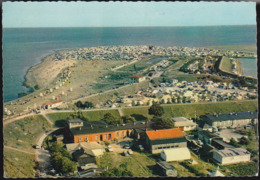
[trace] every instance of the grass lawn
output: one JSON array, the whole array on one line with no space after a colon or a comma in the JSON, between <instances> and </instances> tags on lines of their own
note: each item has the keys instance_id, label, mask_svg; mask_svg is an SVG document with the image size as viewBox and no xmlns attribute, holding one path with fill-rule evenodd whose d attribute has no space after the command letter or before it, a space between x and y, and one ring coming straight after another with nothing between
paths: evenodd
<instances>
[{"instance_id":1,"label":"grass lawn","mask_svg":"<svg viewBox=\"0 0 260 180\"><path fill-rule=\"evenodd\" d=\"M227 57L223 57L221 61L219 69L225 72L227 72L232 73L232 66L231 59Z\"/></svg>"},{"instance_id":2,"label":"grass lawn","mask_svg":"<svg viewBox=\"0 0 260 180\"><path fill-rule=\"evenodd\" d=\"M80 111L91 121L97 121L102 119L106 113L110 113L116 117L119 117L119 113L118 110L114 109L115 110L112 109L110 110L91 111ZM56 126L60 127L64 127L64 123L67 121L70 116L70 115L75 114L72 112L64 112L60 113L51 113L47 114L47 115L52 121Z\"/></svg>"},{"instance_id":3,"label":"grass lawn","mask_svg":"<svg viewBox=\"0 0 260 180\"><path fill-rule=\"evenodd\" d=\"M34 155L28 154L13 150L9 149L5 149L3 155L4 155L3 159L4 165L4 177L7 178L25 178L34 177L33 169L35 165L35 163L30 160L35 158L35 156Z\"/></svg>"},{"instance_id":4,"label":"grass lawn","mask_svg":"<svg viewBox=\"0 0 260 180\"><path fill-rule=\"evenodd\" d=\"M234 111L250 111L257 110L257 101L253 100L247 100L249 101L244 101L228 102L230 101L216 102L212 103L212 102L199 103L187 104L166 104L161 106L164 108L165 113L164 113L163 117L183 116L188 118L193 117L191 118L195 117L195 112L196 110L198 116L208 113L210 114L215 112L218 113L226 113ZM146 120L146 118L150 119L153 117L150 115L148 115L148 111L149 107L145 107L139 106L141 107L122 108L122 112L123 111L125 115L130 115L134 116L137 120L141 121L142 120Z\"/></svg>"},{"instance_id":5,"label":"grass lawn","mask_svg":"<svg viewBox=\"0 0 260 180\"><path fill-rule=\"evenodd\" d=\"M257 101L253 100L250 100L246 101L241 101L231 102L227 101L219 102L200 103L186 104L175 104L163 105L165 112L163 116L166 117L179 116L183 116L188 118L193 117L195 117L195 112L196 110L198 116L208 113L211 114L215 112L218 113L226 113L234 111L250 111L257 110Z\"/></svg>"},{"instance_id":6,"label":"grass lawn","mask_svg":"<svg viewBox=\"0 0 260 180\"><path fill-rule=\"evenodd\" d=\"M256 162L249 162L247 163L242 163L230 165L221 166L220 169L221 170L223 170L227 175L231 173L234 174L231 176L248 176L252 175L252 176L256 175L257 172L258 174L258 163Z\"/></svg>"},{"instance_id":7,"label":"grass lawn","mask_svg":"<svg viewBox=\"0 0 260 180\"><path fill-rule=\"evenodd\" d=\"M122 110L125 116L126 115L130 115L134 117L137 121L143 121L148 119L146 118L150 119L154 116L149 115L148 112L149 107L140 107L142 106L138 107L124 108L122 108Z\"/></svg>"},{"instance_id":8,"label":"grass lawn","mask_svg":"<svg viewBox=\"0 0 260 180\"><path fill-rule=\"evenodd\" d=\"M52 129L52 126L43 116L39 115L35 115L33 116L27 117L23 119L6 125L3 130L4 130L4 145L14 147L23 150L27 150L31 152L33 151L33 147L31 146L35 145L39 138L41 134L48 130Z\"/></svg>"},{"instance_id":9,"label":"grass lawn","mask_svg":"<svg viewBox=\"0 0 260 180\"><path fill-rule=\"evenodd\" d=\"M134 152L134 154L132 155L126 156L126 157L120 154L116 153L105 153L102 157L98 159L97 163L99 168L107 168L107 167L111 169L111 168L118 167L122 164L126 164L126 166L127 170L131 171L134 177L148 177L155 176L155 174L153 174L153 169L156 164L156 160L147 156L145 153Z\"/></svg>"}]
</instances>

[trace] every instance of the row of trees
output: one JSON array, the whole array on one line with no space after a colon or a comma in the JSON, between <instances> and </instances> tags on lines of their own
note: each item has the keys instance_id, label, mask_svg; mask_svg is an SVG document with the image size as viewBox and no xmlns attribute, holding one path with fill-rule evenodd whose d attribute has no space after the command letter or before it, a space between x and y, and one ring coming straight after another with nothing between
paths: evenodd
<instances>
[{"instance_id":1,"label":"row of trees","mask_svg":"<svg viewBox=\"0 0 260 180\"><path fill-rule=\"evenodd\" d=\"M81 109L88 108L93 108L94 106L94 104L92 102L86 101L83 103L80 101L78 101L74 104L79 108L83 108Z\"/></svg>"}]
</instances>

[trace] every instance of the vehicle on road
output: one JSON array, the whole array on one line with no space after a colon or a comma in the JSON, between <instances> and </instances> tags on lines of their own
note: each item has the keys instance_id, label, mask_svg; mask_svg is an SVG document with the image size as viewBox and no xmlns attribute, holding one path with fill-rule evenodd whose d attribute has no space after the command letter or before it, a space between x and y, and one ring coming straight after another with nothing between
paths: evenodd
<instances>
[{"instance_id":1,"label":"vehicle on road","mask_svg":"<svg viewBox=\"0 0 260 180\"><path fill-rule=\"evenodd\" d=\"M107 150L108 148L108 152L113 152L113 147L110 145L109 144Z\"/></svg>"}]
</instances>

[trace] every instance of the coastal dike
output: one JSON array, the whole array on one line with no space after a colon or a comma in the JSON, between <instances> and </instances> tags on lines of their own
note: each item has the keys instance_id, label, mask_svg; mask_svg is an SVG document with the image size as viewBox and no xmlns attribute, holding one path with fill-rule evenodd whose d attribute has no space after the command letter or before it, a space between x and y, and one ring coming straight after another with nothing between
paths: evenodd
<instances>
[{"instance_id":1,"label":"coastal dike","mask_svg":"<svg viewBox=\"0 0 260 180\"><path fill-rule=\"evenodd\" d=\"M41 63L34 66L30 68L25 76L25 80L24 84L28 87L33 87L37 86L40 88L44 87L53 81L65 68L73 66L74 63L76 63L76 61L71 59L70 60L66 60L64 59L58 60L56 59L54 54L52 54L48 56L44 58L44 59Z\"/></svg>"},{"instance_id":2,"label":"coastal dike","mask_svg":"<svg viewBox=\"0 0 260 180\"><path fill-rule=\"evenodd\" d=\"M235 68L237 72L237 74L233 73L232 70L232 63L230 58L223 56L219 58L219 63L218 61L217 67L218 71L222 73L221 74L230 76L234 78L240 77L242 76L246 79L253 80L257 80L257 78L252 77L248 76L244 76L242 73L242 67L239 59L235 59L236 64L236 68Z\"/></svg>"}]
</instances>

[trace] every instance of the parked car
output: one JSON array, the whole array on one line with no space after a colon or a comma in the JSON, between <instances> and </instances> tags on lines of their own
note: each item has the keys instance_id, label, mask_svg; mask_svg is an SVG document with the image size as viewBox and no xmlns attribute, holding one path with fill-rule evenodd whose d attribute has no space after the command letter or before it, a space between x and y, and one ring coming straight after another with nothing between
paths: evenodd
<instances>
[{"instance_id":1,"label":"parked car","mask_svg":"<svg viewBox=\"0 0 260 180\"><path fill-rule=\"evenodd\" d=\"M143 151L144 149L145 148L141 145L138 145L139 150Z\"/></svg>"},{"instance_id":2,"label":"parked car","mask_svg":"<svg viewBox=\"0 0 260 180\"><path fill-rule=\"evenodd\" d=\"M124 156L128 156L129 155L127 151L124 151L123 154Z\"/></svg>"},{"instance_id":3,"label":"parked car","mask_svg":"<svg viewBox=\"0 0 260 180\"><path fill-rule=\"evenodd\" d=\"M134 152L130 149L127 151L129 155L132 155L133 153Z\"/></svg>"},{"instance_id":4,"label":"parked car","mask_svg":"<svg viewBox=\"0 0 260 180\"><path fill-rule=\"evenodd\" d=\"M113 149L111 145L108 145L108 150L109 152L113 152Z\"/></svg>"}]
</instances>

